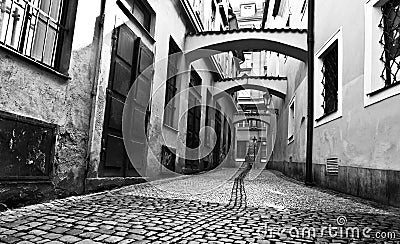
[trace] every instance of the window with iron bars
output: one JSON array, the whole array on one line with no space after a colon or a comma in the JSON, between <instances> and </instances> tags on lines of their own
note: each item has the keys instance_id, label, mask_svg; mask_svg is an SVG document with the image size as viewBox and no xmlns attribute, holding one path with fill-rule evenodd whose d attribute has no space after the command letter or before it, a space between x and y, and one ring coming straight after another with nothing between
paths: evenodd
<instances>
[{"instance_id":1,"label":"window with iron bars","mask_svg":"<svg viewBox=\"0 0 400 244\"><path fill-rule=\"evenodd\" d=\"M338 41L335 41L325 52L321 57L322 63L323 63L322 68L323 80L322 78L323 89L322 94L323 98L323 102L322 106L324 111L324 115L328 115L337 111L338 109Z\"/></svg>"},{"instance_id":2,"label":"window with iron bars","mask_svg":"<svg viewBox=\"0 0 400 244\"><path fill-rule=\"evenodd\" d=\"M0 43L15 51L56 70L60 71L62 45L65 32L66 14L68 8L69 2L64 0L0 0Z\"/></svg>"},{"instance_id":3,"label":"window with iron bars","mask_svg":"<svg viewBox=\"0 0 400 244\"><path fill-rule=\"evenodd\" d=\"M379 25L383 33L380 40L380 43L383 47L383 51L380 59L383 63L384 67L381 74L381 77L384 81L384 88L392 86L399 83L400 79L400 38L400 11L399 13L400 5L400 0L391 0L382 6L382 18Z\"/></svg>"}]
</instances>

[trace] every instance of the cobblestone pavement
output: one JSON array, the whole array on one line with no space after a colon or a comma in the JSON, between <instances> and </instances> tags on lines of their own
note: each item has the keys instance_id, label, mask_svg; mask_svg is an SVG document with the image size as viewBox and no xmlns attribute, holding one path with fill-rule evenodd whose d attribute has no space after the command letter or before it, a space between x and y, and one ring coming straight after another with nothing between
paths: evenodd
<instances>
[{"instance_id":1,"label":"cobblestone pavement","mask_svg":"<svg viewBox=\"0 0 400 244\"><path fill-rule=\"evenodd\" d=\"M380 241L399 243L400 217L399 209L375 205L356 198L308 187L286 179L270 171L264 171L254 180L245 179L246 172L229 169L222 169L211 173L169 180L156 183L135 185L111 191L80 197L74 197L31 206L0 213L0 243L7 243L194 243L362 243L376 243ZM396 233L396 238L388 238L376 239L376 235L392 235Z\"/></svg>"}]
</instances>

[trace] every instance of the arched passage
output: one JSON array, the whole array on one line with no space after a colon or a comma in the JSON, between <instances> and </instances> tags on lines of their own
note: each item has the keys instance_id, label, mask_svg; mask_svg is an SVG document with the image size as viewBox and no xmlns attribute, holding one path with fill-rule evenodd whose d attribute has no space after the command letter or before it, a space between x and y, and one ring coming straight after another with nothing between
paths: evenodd
<instances>
[{"instance_id":1,"label":"arched passage","mask_svg":"<svg viewBox=\"0 0 400 244\"><path fill-rule=\"evenodd\" d=\"M232 123L235 124L245 121L250 120L254 120L263 122L267 124L271 124L271 114L267 113L252 114L242 113L235 113L234 116Z\"/></svg>"},{"instance_id":2,"label":"arched passage","mask_svg":"<svg viewBox=\"0 0 400 244\"><path fill-rule=\"evenodd\" d=\"M305 62L307 59L307 31L302 29L237 29L239 30L219 31L211 31L192 34L188 34L185 41L185 53L189 62L199 59L211 56L217 53L235 50L267 50L283 54L301 60Z\"/></svg>"},{"instance_id":3,"label":"arched passage","mask_svg":"<svg viewBox=\"0 0 400 244\"><path fill-rule=\"evenodd\" d=\"M220 98L225 93L231 93L242 90L246 89L250 89L264 91L268 92L272 95L279 97L283 99L285 98L287 91L287 78L283 77L241 77L237 78L232 78L226 79L219 81L214 84L215 89L214 90L214 95L216 99Z\"/></svg>"}]
</instances>

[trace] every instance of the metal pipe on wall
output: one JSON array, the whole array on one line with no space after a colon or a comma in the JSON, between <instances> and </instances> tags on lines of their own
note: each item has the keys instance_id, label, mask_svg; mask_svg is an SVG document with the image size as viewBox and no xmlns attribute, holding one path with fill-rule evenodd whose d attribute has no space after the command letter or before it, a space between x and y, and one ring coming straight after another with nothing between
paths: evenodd
<instances>
[{"instance_id":1,"label":"metal pipe on wall","mask_svg":"<svg viewBox=\"0 0 400 244\"><path fill-rule=\"evenodd\" d=\"M307 34L308 54L308 91L307 128L307 139L306 162L306 174L305 181L306 185L313 185L312 164L313 137L314 115L314 42L315 44L314 35L314 30L315 4L315 0L308 0L308 30Z\"/></svg>"}]
</instances>

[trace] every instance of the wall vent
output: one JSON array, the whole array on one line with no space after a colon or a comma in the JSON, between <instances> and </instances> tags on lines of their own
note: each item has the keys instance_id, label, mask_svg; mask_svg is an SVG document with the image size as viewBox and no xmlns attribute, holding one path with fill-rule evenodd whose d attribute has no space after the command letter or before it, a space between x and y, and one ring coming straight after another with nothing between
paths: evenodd
<instances>
[{"instance_id":1,"label":"wall vent","mask_svg":"<svg viewBox=\"0 0 400 244\"><path fill-rule=\"evenodd\" d=\"M339 164L339 158L335 157L330 157L332 158L327 158L326 165L326 169L327 175L335 175L337 176L339 171L339 167L338 162Z\"/></svg>"}]
</instances>

